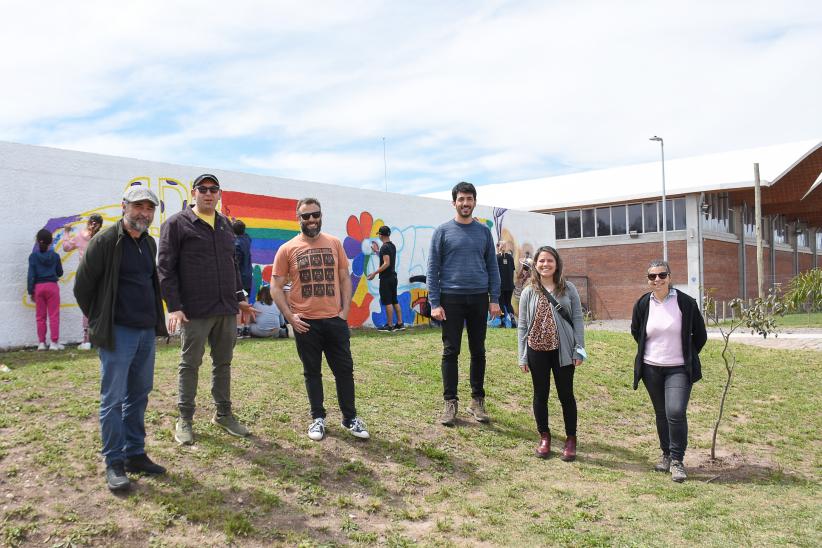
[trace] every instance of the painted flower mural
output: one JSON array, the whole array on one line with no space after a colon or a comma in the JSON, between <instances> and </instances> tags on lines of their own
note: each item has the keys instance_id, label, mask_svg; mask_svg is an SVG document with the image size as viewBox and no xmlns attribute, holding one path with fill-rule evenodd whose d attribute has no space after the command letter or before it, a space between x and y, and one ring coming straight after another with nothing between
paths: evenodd
<instances>
[{"instance_id":1,"label":"painted flower mural","mask_svg":"<svg viewBox=\"0 0 822 548\"><path fill-rule=\"evenodd\" d=\"M343 247L348 258L351 262L351 279L353 291L351 309L348 320L349 325L353 327L361 326L369 316L370 305L374 297L369 293L365 276L365 271L368 258L372 255L371 242L376 236L377 231L384 223L379 219L375 222L372 215L365 210L358 217L354 215L349 216L346 226L347 235L343 243Z\"/></svg>"}]
</instances>

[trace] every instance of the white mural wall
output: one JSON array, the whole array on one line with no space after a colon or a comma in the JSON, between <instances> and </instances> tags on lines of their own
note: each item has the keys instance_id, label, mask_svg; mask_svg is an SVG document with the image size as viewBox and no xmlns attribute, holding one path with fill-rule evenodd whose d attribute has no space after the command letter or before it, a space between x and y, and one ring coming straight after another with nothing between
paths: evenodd
<instances>
[{"instance_id":1,"label":"white mural wall","mask_svg":"<svg viewBox=\"0 0 822 548\"><path fill-rule=\"evenodd\" d=\"M379 265L370 245L381 225L389 225L397 251L398 292L405 324L424 324L429 320L417 314L414 307L428 294L424 283L410 280L413 276L425 274L430 237L435 227L455 215L449 201L198 167L178 165L0 142L0 185L8 207L0 237L0 301L4 318L0 328L0 349L36 345L35 309L26 292L27 259L34 247L35 233L44 226L54 233L54 250L61 256L65 273L59 283L61 290L61 341L78 342L82 337L81 315L71 292L79 259L76 251L66 252L62 247L67 227L82 230L89 215L96 212L104 217L104 229L121 217L120 197L129 185L144 185L154 190L163 202L150 231L158 239L160 223L188 204L191 181L204 172L218 175L223 189L221 211L231 217L244 220L253 242L252 251L255 288L270 276L270 267L276 248L299 232L295 216L296 200L310 195L322 201L324 231L341 238L350 261L354 293L349 321L352 327L381 325L386 320L378 298L378 279L369 282L365 276ZM541 245L554 245L554 224L552 216L480 206L475 211L475 216L490 227L496 241L502 238L511 243L517 261Z\"/></svg>"}]
</instances>

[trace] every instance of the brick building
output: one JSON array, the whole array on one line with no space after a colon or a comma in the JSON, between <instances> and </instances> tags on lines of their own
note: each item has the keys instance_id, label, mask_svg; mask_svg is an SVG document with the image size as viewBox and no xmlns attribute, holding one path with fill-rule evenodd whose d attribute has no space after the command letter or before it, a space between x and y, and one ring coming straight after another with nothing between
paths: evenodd
<instances>
[{"instance_id":1,"label":"brick building","mask_svg":"<svg viewBox=\"0 0 822 548\"><path fill-rule=\"evenodd\" d=\"M822 247L822 168L822 141L809 141L797 143L665 161L668 256L674 285L697 298L703 288L711 289L718 300L757 296L756 252L754 206L754 163L759 163L762 200L765 289L787 283L797 273L819 266ZM555 216L555 234L545 236L546 243L555 240L565 263L565 273L579 285L585 286L585 300L597 319L630 318L633 303L647 288L645 273L648 261L663 257L661 200L662 188L661 162L641 164L553 177L481 186L478 190L479 203L547 213Z\"/></svg>"}]
</instances>

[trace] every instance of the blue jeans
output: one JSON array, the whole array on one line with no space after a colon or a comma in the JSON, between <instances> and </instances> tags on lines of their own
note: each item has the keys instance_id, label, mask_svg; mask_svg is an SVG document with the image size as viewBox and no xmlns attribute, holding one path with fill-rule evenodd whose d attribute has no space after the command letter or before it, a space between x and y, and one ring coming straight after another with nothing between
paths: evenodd
<instances>
[{"instance_id":1,"label":"blue jeans","mask_svg":"<svg viewBox=\"0 0 822 548\"><path fill-rule=\"evenodd\" d=\"M115 351L99 348L101 380L100 420L102 443L102 452L107 465L125 458L145 453L145 434L144 417L149 395L153 387L155 348L155 331L153 327L144 329L115 325L113 330Z\"/></svg>"},{"instance_id":2,"label":"blue jeans","mask_svg":"<svg viewBox=\"0 0 822 548\"><path fill-rule=\"evenodd\" d=\"M688 426L686 413L692 386L684 367L663 367L644 364L642 378L651 399L655 413L656 424L661 451L675 460L682 461L687 447Z\"/></svg>"}]
</instances>

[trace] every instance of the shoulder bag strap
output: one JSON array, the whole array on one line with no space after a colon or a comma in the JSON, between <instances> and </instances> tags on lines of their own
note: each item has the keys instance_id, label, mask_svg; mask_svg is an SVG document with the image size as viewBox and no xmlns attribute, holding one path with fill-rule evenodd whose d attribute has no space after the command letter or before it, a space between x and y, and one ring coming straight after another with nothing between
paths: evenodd
<instances>
[{"instance_id":1,"label":"shoulder bag strap","mask_svg":"<svg viewBox=\"0 0 822 548\"><path fill-rule=\"evenodd\" d=\"M573 321L568 312L543 286L539 284L540 289L542 293L564 320L573 328Z\"/></svg>"}]
</instances>

